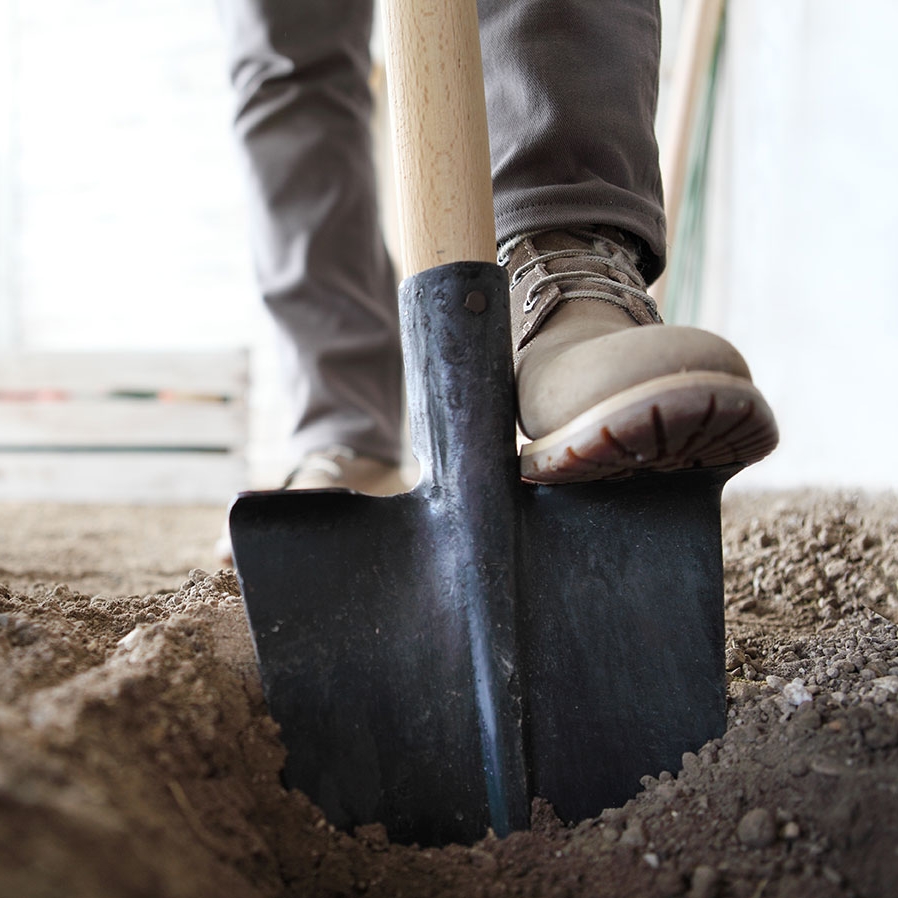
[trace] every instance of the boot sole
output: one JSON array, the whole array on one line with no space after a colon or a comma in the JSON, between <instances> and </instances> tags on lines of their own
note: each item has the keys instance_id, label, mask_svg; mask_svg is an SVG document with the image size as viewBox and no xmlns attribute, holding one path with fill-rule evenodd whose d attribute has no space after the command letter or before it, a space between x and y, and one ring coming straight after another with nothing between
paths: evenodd
<instances>
[{"instance_id":1,"label":"boot sole","mask_svg":"<svg viewBox=\"0 0 898 898\"><path fill-rule=\"evenodd\" d=\"M557 430L521 447L521 477L540 483L559 483L622 478L641 472L661 472L751 464L768 455L778 443L778 430L772 411L758 389L746 378L715 372L684 372L657 378L631 388L601 402Z\"/></svg>"}]
</instances>

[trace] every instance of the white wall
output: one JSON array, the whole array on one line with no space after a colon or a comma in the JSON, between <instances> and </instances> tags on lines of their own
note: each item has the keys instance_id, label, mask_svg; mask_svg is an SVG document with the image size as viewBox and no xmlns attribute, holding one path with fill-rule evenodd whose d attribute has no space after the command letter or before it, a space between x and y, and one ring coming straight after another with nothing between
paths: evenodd
<instances>
[{"instance_id":1,"label":"white wall","mask_svg":"<svg viewBox=\"0 0 898 898\"><path fill-rule=\"evenodd\" d=\"M725 298L709 321L738 344L780 420L782 445L770 459L739 475L737 486L784 487L809 484L898 488L894 449L898 442L898 250L898 191L894 175L898 161L898 52L898 5L892 0L859 0L849 5L839 0L729 0L726 75L719 113L706 288L707 299Z\"/></svg>"},{"instance_id":2,"label":"white wall","mask_svg":"<svg viewBox=\"0 0 898 898\"><path fill-rule=\"evenodd\" d=\"M30 5L18 1L18 35L16 129L20 229L17 244L20 299L20 342L49 349L81 347L199 347L234 342L248 319L246 298L250 281L243 246L239 186L228 137L230 106L214 3L204 0L135 0L121 5L97 0L56 0Z\"/></svg>"},{"instance_id":3,"label":"white wall","mask_svg":"<svg viewBox=\"0 0 898 898\"><path fill-rule=\"evenodd\" d=\"M11 50L6 68L11 89L0 105L8 120L11 145L0 179L0 204L13 228L0 250L0 314L0 346L42 350L196 350L251 346L253 353L252 429L255 436L250 459L261 485L280 479L280 449L285 427L268 322L258 309L246 236L242 185L230 131L233 101L227 79L223 41L214 0L130 0L125 5L101 0L53 0L32 4L19 0L5 0L2 16Z\"/></svg>"},{"instance_id":4,"label":"white wall","mask_svg":"<svg viewBox=\"0 0 898 898\"><path fill-rule=\"evenodd\" d=\"M257 475L274 465L283 428L266 322L257 305L246 244L240 180L229 134L231 100L224 69L222 41L213 0L133 0L125 5L102 0L4 0L0 5L0 129L9 124L0 141L0 345L40 349L201 349L250 344L255 350L254 452ZM895 276L898 204L892 176L898 154L898 56L892 47L898 30L898 4L890 0L730 0L725 75L718 112L706 277L706 320L741 347L781 420L783 445L771 459L738 476L741 486L845 485L898 486L890 455L898 437L893 393L898 369L898 289ZM682 0L663 0L672 32Z\"/></svg>"}]
</instances>

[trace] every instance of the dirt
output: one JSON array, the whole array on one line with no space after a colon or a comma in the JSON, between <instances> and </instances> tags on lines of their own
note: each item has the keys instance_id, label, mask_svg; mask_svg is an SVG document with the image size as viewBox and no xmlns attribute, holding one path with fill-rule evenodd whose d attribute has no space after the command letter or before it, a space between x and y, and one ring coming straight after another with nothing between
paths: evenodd
<instances>
[{"instance_id":1,"label":"dirt","mask_svg":"<svg viewBox=\"0 0 898 898\"><path fill-rule=\"evenodd\" d=\"M732 497L724 506L729 724L725 736L683 756L681 770L646 772L642 791L624 806L571 826L557 819L548 805L535 803L532 830L465 848L423 849L390 844L376 824L350 835L334 831L303 795L282 789L278 773L285 757L276 726L266 713L233 573L203 573L220 521L220 509L0 506L0 896L85 898L195 896L690 896L694 898L895 895L898 852L898 497L803 493Z\"/></svg>"}]
</instances>

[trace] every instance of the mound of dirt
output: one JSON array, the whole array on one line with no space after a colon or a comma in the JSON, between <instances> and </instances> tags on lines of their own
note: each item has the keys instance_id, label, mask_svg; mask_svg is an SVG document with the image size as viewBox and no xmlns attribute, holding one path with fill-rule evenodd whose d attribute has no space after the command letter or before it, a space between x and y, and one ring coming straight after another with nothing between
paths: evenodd
<instances>
[{"instance_id":1,"label":"mound of dirt","mask_svg":"<svg viewBox=\"0 0 898 898\"><path fill-rule=\"evenodd\" d=\"M647 771L642 791L625 805L573 826L557 820L548 804L535 802L532 831L476 844L424 850L389 843L381 826L367 826L351 835L336 832L302 794L283 790L278 776L285 757L276 726L266 712L234 574L194 571L177 587L181 559L204 557L219 520L216 510L0 508L0 525L11 537L0 553L0 788L0 896L84 898L198 896L676 896L696 898L893 895L898 868L898 498L801 494L733 498L724 505L724 544L727 590L729 725L726 735L685 756L678 771Z\"/></svg>"}]
</instances>

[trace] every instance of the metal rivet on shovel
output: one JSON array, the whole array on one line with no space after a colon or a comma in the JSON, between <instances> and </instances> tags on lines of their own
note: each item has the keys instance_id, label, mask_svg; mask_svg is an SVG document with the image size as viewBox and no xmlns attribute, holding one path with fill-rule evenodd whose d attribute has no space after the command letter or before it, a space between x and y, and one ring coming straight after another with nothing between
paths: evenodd
<instances>
[{"instance_id":1,"label":"metal rivet on shovel","mask_svg":"<svg viewBox=\"0 0 898 898\"><path fill-rule=\"evenodd\" d=\"M720 493L729 471L636 478L626 483L539 487L521 482L515 444L515 398L506 273L492 262L495 248L475 1L389 0L384 5L400 182L408 187L402 216L406 278L400 288L400 310L413 450L421 466L421 482L408 494L379 499L342 490L243 494L232 506L230 521L234 554L269 707L287 749L285 782L304 791L342 829L380 821L394 840L424 844L471 843L493 829L499 837L528 826L531 798L546 798L565 822L592 816L635 795L641 776L678 768L682 756L725 730L725 692ZM437 210L459 196L472 198L443 218ZM447 97L455 102L425 104L421 95ZM426 163L428 154L440 157L438 172Z\"/></svg>"},{"instance_id":2,"label":"metal rivet on shovel","mask_svg":"<svg viewBox=\"0 0 898 898\"><path fill-rule=\"evenodd\" d=\"M464 305L467 310L475 314L481 314L486 310L487 302L486 296L482 291L476 290L467 294Z\"/></svg>"}]
</instances>

